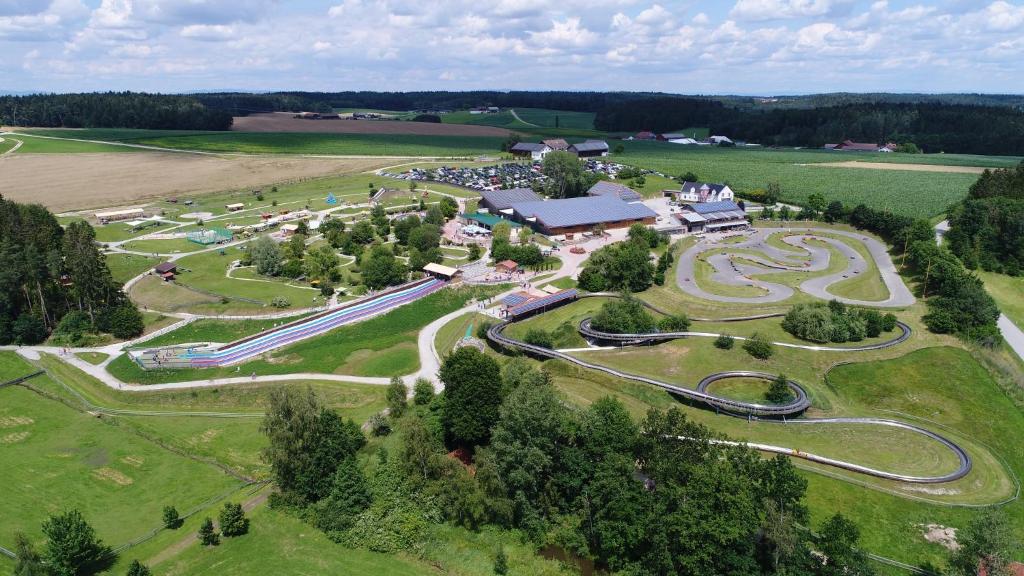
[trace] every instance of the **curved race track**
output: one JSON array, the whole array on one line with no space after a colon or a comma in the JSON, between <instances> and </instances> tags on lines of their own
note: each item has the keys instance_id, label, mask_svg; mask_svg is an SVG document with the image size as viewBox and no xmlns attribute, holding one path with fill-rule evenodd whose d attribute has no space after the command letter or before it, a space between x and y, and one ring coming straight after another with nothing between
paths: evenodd
<instances>
[{"instance_id":1,"label":"curved race track","mask_svg":"<svg viewBox=\"0 0 1024 576\"><path fill-rule=\"evenodd\" d=\"M884 245L874 238L861 234L839 230L800 227L781 229L758 229L746 234L747 239L737 243L723 243L704 238L681 254L676 275L677 285L685 292L699 298L725 303L762 304L780 302L788 299L796 293L792 287L752 277L785 272L823 272L830 267L831 250L809 244L805 240L814 239L825 243L838 252L847 260L847 266L839 271L810 278L800 283L799 290L814 297L828 300L834 299L847 304L880 307L905 307L913 304L915 299L900 277ZM871 270L869 264L861 254L847 243L823 234L847 237L862 243L876 264L889 295L885 300L869 301L841 297L828 292L830 286ZM767 292L759 296L726 296L707 291L697 284L695 277L695 260L703 253L711 253L705 260L713 269L710 280L724 285L736 287L753 286ZM768 244L768 237L779 232L796 234L782 237L782 241L795 249L790 251ZM800 258L805 252L810 256L807 260ZM764 255L751 254L750 250Z\"/></svg>"},{"instance_id":2,"label":"curved race track","mask_svg":"<svg viewBox=\"0 0 1024 576\"><path fill-rule=\"evenodd\" d=\"M798 415L811 406L804 389L797 382L787 381L794 398L787 403L775 405L752 403L719 396L706 392L711 383L725 378L745 377L772 379L774 375L759 372L737 371L715 373L702 379L694 389L686 388L655 379L622 371L606 366L583 360L559 351L530 344L505 335L504 330L518 319L510 319L492 326L487 333L487 338L499 346L519 350L539 357L559 359L575 365L605 373L620 378L656 386L678 396L707 405L731 415L752 418L768 423L807 425L818 424L864 424L886 426L915 432L938 442L955 454L959 463L957 469L949 473L936 476L915 476L882 471L853 463L812 454L789 448L763 444L719 441L723 444L743 444L759 450L783 454L879 478L910 483L929 484L949 482L963 477L971 470L972 464L970 457L960 446L935 432L907 423L883 418L800 418L782 421L770 419ZM717 336L717 334L686 333L615 335L624 337L621 343L625 345L690 336ZM901 335L889 341L859 349L874 349L893 346L909 338L910 326L900 323ZM581 332L586 336L588 331L608 337L607 333L593 332L587 319L581 323ZM858 348L846 348L842 350L858 350ZM807 347L813 351L821 348Z\"/></svg>"}]
</instances>

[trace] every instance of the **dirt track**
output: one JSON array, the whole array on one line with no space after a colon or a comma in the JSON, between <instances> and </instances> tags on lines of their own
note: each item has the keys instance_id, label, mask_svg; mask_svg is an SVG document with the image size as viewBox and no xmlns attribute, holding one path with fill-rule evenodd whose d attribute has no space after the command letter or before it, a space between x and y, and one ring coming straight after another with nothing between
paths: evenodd
<instances>
[{"instance_id":1,"label":"dirt track","mask_svg":"<svg viewBox=\"0 0 1024 576\"><path fill-rule=\"evenodd\" d=\"M981 167L916 164L875 162L849 161L842 162L831 162L807 164L813 166L848 168L854 168L888 170L917 171L926 172L980 174L986 169Z\"/></svg>"},{"instance_id":2,"label":"dirt track","mask_svg":"<svg viewBox=\"0 0 1024 576\"><path fill-rule=\"evenodd\" d=\"M0 193L6 198L23 202L39 202L58 212L86 208L118 206L139 200L174 195L186 195L212 192L291 181L304 178L365 171L393 163L390 159L343 159L292 157L224 157L175 153L141 152L129 154L107 153L55 154L13 154L0 159Z\"/></svg>"},{"instance_id":3,"label":"dirt track","mask_svg":"<svg viewBox=\"0 0 1024 576\"><path fill-rule=\"evenodd\" d=\"M372 134L401 134L447 136L475 136L504 137L510 134L508 130L498 127L473 125L381 120L352 120L348 119L324 120L296 119L291 113L264 113L235 118L231 131L252 132L294 132L317 133Z\"/></svg>"}]
</instances>

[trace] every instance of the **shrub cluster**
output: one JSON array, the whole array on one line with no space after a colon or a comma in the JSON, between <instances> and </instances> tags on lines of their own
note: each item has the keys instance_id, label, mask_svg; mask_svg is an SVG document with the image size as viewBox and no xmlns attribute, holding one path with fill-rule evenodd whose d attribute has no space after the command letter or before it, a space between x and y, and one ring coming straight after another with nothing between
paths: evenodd
<instances>
[{"instance_id":1,"label":"shrub cluster","mask_svg":"<svg viewBox=\"0 0 1024 576\"><path fill-rule=\"evenodd\" d=\"M837 343L861 341L865 338L876 337L882 333L892 331L896 325L896 318L891 312L884 315L876 310L849 307L833 299L828 304L820 302L795 305L786 315L782 323L783 329L800 339L820 343L833 342Z\"/></svg>"}]
</instances>

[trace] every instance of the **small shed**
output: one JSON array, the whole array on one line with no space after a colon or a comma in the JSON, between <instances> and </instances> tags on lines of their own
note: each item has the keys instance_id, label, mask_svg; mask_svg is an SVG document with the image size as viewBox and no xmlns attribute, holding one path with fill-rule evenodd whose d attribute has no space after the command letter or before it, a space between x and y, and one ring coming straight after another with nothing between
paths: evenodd
<instances>
[{"instance_id":1,"label":"small shed","mask_svg":"<svg viewBox=\"0 0 1024 576\"><path fill-rule=\"evenodd\" d=\"M162 275L170 272L172 273L176 272L176 264L172 262L165 261L155 266L153 270L158 274Z\"/></svg>"},{"instance_id":2,"label":"small shed","mask_svg":"<svg viewBox=\"0 0 1024 576\"><path fill-rule=\"evenodd\" d=\"M296 233L298 229L298 224L285 224L280 227L281 232L286 236L290 236Z\"/></svg>"},{"instance_id":3,"label":"small shed","mask_svg":"<svg viewBox=\"0 0 1024 576\"><path fill-rule=\"evenodd\" d=\"M512 260L505 260L496 264L495 268L497 272L506 273L510 274L518 270L519 264Z\"/></svg>"},{"instance_id":4,"label":"small shed","mask_svg":"<svg viewBox=\"0 0 1024 576\"><path fill-rule=\"evenodd\" d=\"M244 203L233 203L225 205L225 209L231 212L238 211L244 209L245 205Z\"/></svg>"},{"instance_id":5,"label":"small shed","mask_svg":"<svg viewBox=\"0 0 1024 576\"><path fill-rule=\"evenodd\" d=\"M423 271L427 274L436 278L455 284L462 282L462 271L457 268L451 267L436 263L431 262L423 267Z\"/></svg>"}]
</instances>

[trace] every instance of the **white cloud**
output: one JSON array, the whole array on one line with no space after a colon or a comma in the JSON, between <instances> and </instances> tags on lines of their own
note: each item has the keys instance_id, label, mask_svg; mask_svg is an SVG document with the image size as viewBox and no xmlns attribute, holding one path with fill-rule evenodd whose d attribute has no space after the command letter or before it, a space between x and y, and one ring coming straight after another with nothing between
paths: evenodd
<instances>
[{"instance_id":1,"label":"white cloud","mask_svg":"<svg viewBox=\"0 0 1024 576\"><path fill-rule=\"evenodd\" d=\"M180 35L185 38L190 38L199 40L216 41L229 39L235 37L236 31L234 26L226 25L193 24L183 27L180 32Z\"/></svg>"},{"instance_id":2,"label":"white cloud","mask_svg":"<svg viewBox=\"0 0 1024 576\"><path fill-rule=\"evenodd\" d=\"M753 21L764 20L827 16L840 9L847 7L849 2L845 0L738 0L728 16L740 20L749 20Z\"/></svg>"}]
</instances>

